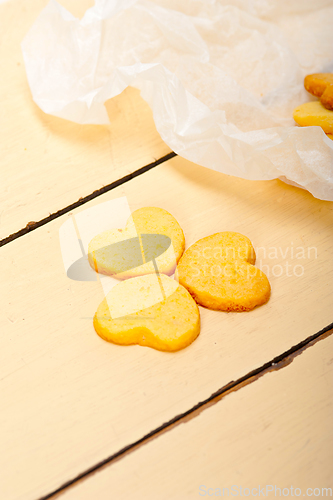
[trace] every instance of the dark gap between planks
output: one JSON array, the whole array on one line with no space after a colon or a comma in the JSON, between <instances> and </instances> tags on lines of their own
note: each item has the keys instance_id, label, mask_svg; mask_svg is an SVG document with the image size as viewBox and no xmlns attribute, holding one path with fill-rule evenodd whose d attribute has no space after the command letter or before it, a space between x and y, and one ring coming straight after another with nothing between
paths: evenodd
<instances>
[{"instance_id":1,"label":"dark gap between planks","mask_svg":"<svg viewBox=\"0 0 333 500\"><path fill-rule=\"evenodd\" d=\"M185 412L172 418L172 419L158 427L133 443L126 446L117 452L91 467L74 478L68 481L55 490L37 500L47 500L62 492L67 488L96 471L116 460L119 459L128 452L132 451L140 445L156 437L160 434L170 430L178 423L186 417L191 416L196 416L206 408L216 403L229 393L238 390L254 381L269 372L281 369L290 364L296 356L300 355L303 351L317 342L324 339L333 333L333 323L292 347L272 360L257 368L240 378L227 384L214 393L205 400L198 403Z\"/></svg>"},{"instance_id":2,"label":"dark gap between planks","mask_svg":"<svg viewBox=\"0 0 333 500\"><path fill-rule=\"evenodd\" d=\"M8 236L0 241L0 247L5 245L18 238L34 230L67 213L103 194L121 185L146 172L166 161L175 157L178 154L172 152L149 164L103 187L84 197L82 197L77 201L62 209L37 222L30 222L22 229Z\"/></svg>"},{"instance_id":3,"label":"dark gap between planks","mask_svg":"<svg viewBox=\"0 0 333 500\"><path fill-rule=\"evenodd\" d=\"M122 458L127 452L132 451L141 444L172 428L183 419L189 416L196 416L199 410L203 411L204 409L219 401L222 397L243 387L253 382L270 371L274 371L283 368L291 363L296 356L302 353L305 349L332 334L333 322L331 324L291 348L260 367L252 371L240 378L225 385L206 399L198 403L185 412L172 418L172 419L153 430L138 440L126 446L117 452L91 467L74 478L68 481L55 490L38 499L41 500L47 500L60 493L80 480L116 460ZM37 222L30 222L22 229L8 236L0 241L0 247L5 245L18 238L77 208L82 205L148 171L164 162L178 155L172 152L155 161L141 168L101 188L86 196L81 198L76 202L60 210Z\"/></svg>"}]
</instances>

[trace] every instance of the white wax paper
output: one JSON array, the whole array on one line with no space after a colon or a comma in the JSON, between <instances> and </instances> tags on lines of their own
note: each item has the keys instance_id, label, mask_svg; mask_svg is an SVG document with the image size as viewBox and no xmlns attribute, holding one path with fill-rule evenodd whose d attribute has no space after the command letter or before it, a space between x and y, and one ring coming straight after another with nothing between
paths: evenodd
<instances>
[{"instance_id":1,"label":"white wax paper","mask_svg":"<svg viewBox=\"0 0 333 500\"><path fill-rule=\"evenodd\" d=\"M209 168L248 179L267 179L279 178L303 187L319 198L333 201L333 143L319 127L297 127L292 118L292 110L301 103L314 99L304 90L303 79L306 74L333 70L333 0L96 0L95 6L88 10L82 20L77 19L53 0L41 13L21 44L28 78L34 100L43 111L79 123L108 124L109 120L104 104L106 100L120 93L129 85L139 88L142 96L151 106L157 130L170 148L183 157Z\"/></svg>"}]
</instances>

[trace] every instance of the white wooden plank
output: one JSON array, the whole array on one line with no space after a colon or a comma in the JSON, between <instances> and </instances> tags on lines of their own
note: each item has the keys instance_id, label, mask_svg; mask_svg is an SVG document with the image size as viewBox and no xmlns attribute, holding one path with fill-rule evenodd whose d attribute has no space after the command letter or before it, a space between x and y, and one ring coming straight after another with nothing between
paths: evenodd
<instances>
[{"instance_id":1,"label":"white wooden plank","mask_svg":"<svg viewBox=\"0 0 333 500\"><path fill-rule=\"evenodd\" d=\"M302 497L331 498L333 493L332 465L333 461L333 334L305 351L287 367L267 374L250 385L230 394L183 425L178 425L101 470L87 477L57 496L58 500L123 499L170 500L227 497L263 497L267 498Z\"/></svg>"},{"instance_id":2,"label":"white wooden plank","mask_svg":"<svg viewBox=\"0 0 333 500\"><path fill-rule=\"evenodd\" d=\"M129 88L106 104L111 122L110 126L88 125L79 125L43 113L33 101L27 81L20 44L33 22L48 0L12 0L0 6L0 94L2 98L0 117L0 159L1 169L0 192L0 240L26 226L28 222L40 220L100 188L166 155L171 150L162 140L156 130L150 108L141 97L138 90ZM62 4L70 10L79 17L94 1L86 0L79 2L72 0L63 0Z\"/></svg>"},{"instance_id":3,"label":"white wooden plank","mask_svg":"<svg viewBox=\"0 0 333 500\"><path fill-rule=\"evenodd\" d=\"M259 265L281 265L284 271L280 277L271 276L272 296L268 304L249 313L222 313L201 308L202 330L198 339L188 348L175 354L164 353L137 346L123 347L106 343L95 334L91 319L103 295L98 283L71 282L65 275L59 245L58 230L70 213L0 248L2 267L0 314L0 398L2 405L0 416L0 450L0 468L3 478L0 484L0 498L29 500L47 493L206 398L226 384L246 374L332 322L332 203L316 200L308 193L278 181L253 182L226 176L193 164L178 157L159 166L89 203L79 210L125 195L132 210L142 206L160 206L173 214L184 229L187 247L199 238L217 231L230 230L238 231L250 237L255 247L266 248L266 258L258 251ZM302 245L306 251L304 259L291 258L291 249ZM302 277L290 271L297 265L303 265ZM267 251L277 247L278 254L275 259ZM288 277L284 266L288 260L291 266ZM308 247L316 247L316 252L307 253Z\"/></svg>"}]
</instances>

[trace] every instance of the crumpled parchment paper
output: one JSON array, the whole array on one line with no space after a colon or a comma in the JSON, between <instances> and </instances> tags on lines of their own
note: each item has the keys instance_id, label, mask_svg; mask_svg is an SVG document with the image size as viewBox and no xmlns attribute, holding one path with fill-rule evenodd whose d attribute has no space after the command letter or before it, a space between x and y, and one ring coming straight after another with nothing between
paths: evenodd
<instances>
[{"instance_id":1,"label":"crumpled parchment paper","mask_svg":"<svg viewBox=\"0 0 333 500\"><path fill-rule=\"evenodd\" d=\"M75 18L55 1L51 0L39 16L22 42L22 47L27 74L34 101L44 112L79 123L108 124L109 120L104 104L106 100L120 93L129 85L140 89L142 96L152 108L156 126L163 140L179 155L206 167L243 178L264 180L279 178L303 187L319 198L333 201L333 143L319 127L297 127L292 118L293 109L301 103L314 99L303 88L303 78L307 73L333 71L333 0L96 0L95 6L89 9L81 20Z\"/></svg>"}]
</instances>

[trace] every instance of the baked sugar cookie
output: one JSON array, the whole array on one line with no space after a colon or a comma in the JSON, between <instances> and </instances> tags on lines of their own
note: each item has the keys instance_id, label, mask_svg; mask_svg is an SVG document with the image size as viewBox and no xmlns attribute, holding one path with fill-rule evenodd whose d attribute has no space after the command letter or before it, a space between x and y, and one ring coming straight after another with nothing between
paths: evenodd
<instances>
[{"instance_id":1,"label":"baked sugar cookie","mask_svg":"<svg viewBox=\"0 0 333 500\"><path fill-rule=\"evenodd\" d=\"M88 256L91 267L100 273L113 276L118 279L126 279L147 274L155 273L157 269L161 273L172 275L185 247L185 240L183 232L177 221L170 213L163 209L155 207L144 207L135 211L128 220L125 228L108 230L94 237L88 246Z\"/></svg>"},{"instance_id":2,"label":"baked sugar cookie","mask_svg":"<svg viewBox=\"0 0 333 500\"><path fill-rule=\"evenodd\" d=\"M331 110L333 110L333 85L329 85L331 86L328 86L324 93L322 95L320 99L320 101L326 109Z\"/></svg>"},{"instance_id":3,"label":"baked sugar cookie","mask_svg":"<svg viewBox=\"0 0 333 500\"><path fill-rule=\"evenodd\" d=\"M327 109L318 101L313 101L301 105L296 108L293 113L294 120L301 126L319 126L327 133L333 133L333 111Z\"/></svg>"},{"instance_id":4,"label":"baked sugar cookie","mask_svg":"<svg viewBox=\"0 0 333 500\"><path fill-rule=\"evenodd\" d=\"M332 110L333 108L333 73L319 73L306 76L304 80L304 85L306 90L313 95L319 97L321 102L325 108Z\"/></svg>"},{"instance_id":5,"label":"baked sugar cookie","mask_svg":"<svg viewBox=\"0 0 333 500\"><path fill-rule=\"evenodd\" d=\"M145 276L136 277L119 283L111 290L99 306L94 318L94 327L97 333L105 340L118 344L125 345L136 344L144 346L148 346L161 351L176 351L184 348L193 342L199 334L200 328L200 319L197 305L186 289L171 278L165 275L158 276L150 274Z\"/></svg>"},{"instance_id":6,"label":"baked sugar cookie","mask_svg":"<svg viewBox=\"0 0 333 500\"><path fill-rule=\"evenodd\" d=\"M177 267L176 276L179 281L191 294L197 303L210 309L226 311L248 311L268 301L270 294L270 284L265 274L254 266L256 256L251 242L247 237L235 232L221 232L199 240L186 251L180 260Z\"/></svg>"}]
</instances>

